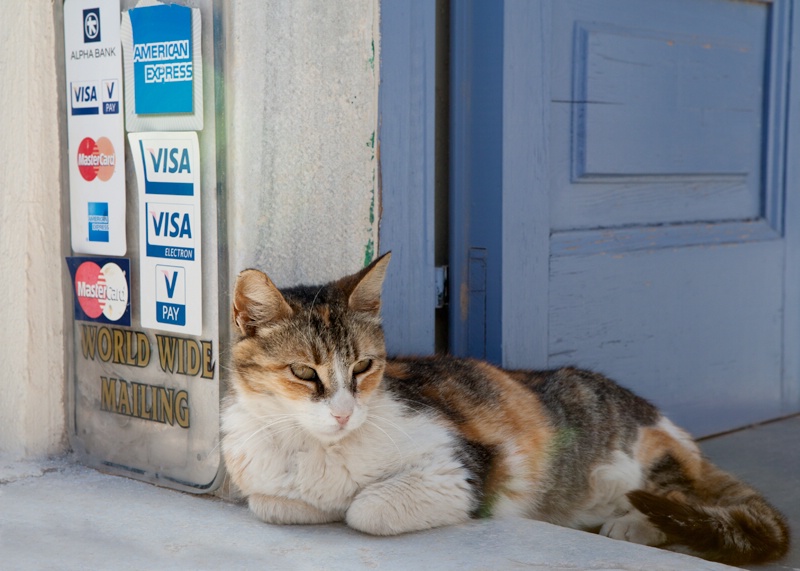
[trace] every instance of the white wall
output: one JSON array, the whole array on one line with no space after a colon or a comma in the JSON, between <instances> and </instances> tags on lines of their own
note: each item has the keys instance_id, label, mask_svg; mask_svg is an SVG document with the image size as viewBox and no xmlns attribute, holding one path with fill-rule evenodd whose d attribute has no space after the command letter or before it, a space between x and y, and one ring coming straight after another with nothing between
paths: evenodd
<instances>
[{"instance_id":1,"label":"white wall","mask_svg":"<svg viewBox=\"0 0 800 571\"><path fill-rule=\"evenodd\" d=\"M332 279L360 269L371 251L377 251L378 190L376 149L378 70L378 0L232 0L229 4L228 56L227 60L228 136L229 238L232 274L251 266L266 271L279 286Z\"/></svg>"},{"instance_id":2,"label":"white wall","mask_svg":"<svg viewBox=\"0 0 800 571\"><path fill-rule=\"evenodd\" d=\"M19 457L49 454L63 449L65 445L63 306L61 282L64 265L61 249L60 210L61 183L59 126L64 122L58 111L58 88L55 55L54 3L39 0L34 2L0 2L0 155L3 165L0 169L0 337L0 451Z\"/></svg>"},{"instance_id":3,"label":"white wall","mask_svg":"<svg viewBox=\"0 0 800 571\"><path fill-rule=\"evenodd\" d=\"M279 285L331 279L360 268L377 249L379 198L377 168L378 0L232 0L225 4L228 37L226 50L229 225L228 247L232 275L246 267L264 268ZM66 122L59 79L63 74L61 22L61 0L1 1L0 6L0 171L0 447L0 452L20 457L54 453L67 449L65 414L65 318L62 280L65 274L61 221L69 217L61 212L64 149L61 145ZM66 312L67 332L72 325L71 311Z\"/></svg>"}]
</instances>

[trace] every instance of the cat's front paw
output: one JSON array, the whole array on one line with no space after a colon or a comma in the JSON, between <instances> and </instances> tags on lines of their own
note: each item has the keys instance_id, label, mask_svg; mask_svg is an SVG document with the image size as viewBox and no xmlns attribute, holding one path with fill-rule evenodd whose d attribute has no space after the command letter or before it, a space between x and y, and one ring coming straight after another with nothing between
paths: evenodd
<instances>
[{"instance_id":1,"label":"cat's front paw","mask_svg":"<svg viewBox=\"0 0 800 571\"><path fill-rule=\"evenodd\" d=\"M264 522L275 524L318 524L335 522L343 520L341 515L323 511L303 501L274 496L254 494L248 497L248 504L251 511Z\"/></svg>"},{"instance_id":2,"label":"cat's front paw","mask_svg":"<svg viewBox=\"0 0 800 571\"><path fill-rule=\"evenodd\" d=\"M351 528L373 535L394 535L464 522L469 519L469 497L460 490L435 489L427 487L415 478L406 478L373 484L356 496L346 514L345 521Z\"/></svg>"}]
</instances>

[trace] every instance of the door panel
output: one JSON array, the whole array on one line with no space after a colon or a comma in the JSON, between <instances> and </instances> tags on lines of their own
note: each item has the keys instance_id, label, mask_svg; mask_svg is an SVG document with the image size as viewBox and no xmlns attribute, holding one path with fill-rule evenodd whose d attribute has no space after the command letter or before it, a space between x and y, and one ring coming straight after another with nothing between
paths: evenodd
<instances>
[{"instance_id":1,"label":"door panel","mask_svg":"<svg viewBox=\"0 0 800 571\"><path fill-rule=\"evenodd\" d=\"M780 415L781 395L782 315L782 281L771 278L782 274L784 248L770 241L735 245L653 249L606 255L552 257L550 272L549 367L576 364L609 374L654 400L679 424L690 427L696 434L706 434Z\"/></svg>"},{"instance_id":2,"label":"door panel","mask_svg":"<svg viewBox=\"0 0 800 571\"><path fill-rule=\"evenodd\" d=\"M759 218L762 211L762 187L761 164L763 153L769 4L708 0L690 0L678 2L648 2L621 0L599 2L571 0L553 3L553 70L552 97L553 145L557 149L551 208L553 229L565 229Z\"/></svg>"},{"instance_id":3,"label":"door panel","mask_svg":"<svg viewBox=\"0 0 800 571\"><path fill-rule=\"evenodd\" d=\"M494 63L502 67L502 100L500 193L487 180L477 185L465 173L478 170L493 148L482 148L474 124L498 110L475 105L476 84L486 89L486 77L454 39L453 117L467 117L453 143L453 194L468 205L454 212L453 265L459 267L450 295L458 314L452 326L468 333L479 328L469 322L476 313L486 321L485 332L497 321L498 335L485 335L488 356L496 352L505 366L542 368L572 364L602 371L649 398L698 436L785 414L797 406L786 402L786 378L796 382L796 371L786 371L787 356L786 285L796 295L798 283L786 281L787 251L795 251L797 238L784 225L788 67L792 33L788 2L739 2L731 0L606 0L543 0L493 4L504 16L501 56ZM503 281L498 287L489 279L470 284L470 252L485 251L486 268L499 268ZM486 10L486 3L454 3L453 34L476 35L469 11ZM503 214L500 224L486 224L487 200ZM480 289L482 308L501 307L500 312L478 311L471 304ZM456 353L472 354L466 343L452 346Z\"/></svg>"}]
</instances>

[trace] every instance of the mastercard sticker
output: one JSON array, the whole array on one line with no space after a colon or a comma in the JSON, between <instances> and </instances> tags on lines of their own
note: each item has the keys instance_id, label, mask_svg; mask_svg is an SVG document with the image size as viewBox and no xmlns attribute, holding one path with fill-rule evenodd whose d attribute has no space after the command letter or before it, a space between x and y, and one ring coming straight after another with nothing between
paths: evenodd
<instances>
[{"instance_id":1,"label":"mastercard sticker","mask_svg":"<svg viewBox=\"0 0 800 571\"><path fill-rule=\"evenodd\" d=\"M131 325L130 297L130 260L122 258L78 257L68 257L66 261L70 270L74 295L74 314L76 320L88 321L126 326Z\"/></svg>"},{"instance_id":2,"label":"mastercard sticker","mask_svg":"<svg viewBox=\"0 0 800 571\"><path fill-rule=\"evenodd\" d=\"M101 181L106 181L110 180L115 171L116 159L116 155L114 147L110 140L106 137L99 137L96 141L90 137L85 137L81 142L78 148L77 164L79 173L84 180L88 182L98 179Z\"/></svg>"}]
</instances>

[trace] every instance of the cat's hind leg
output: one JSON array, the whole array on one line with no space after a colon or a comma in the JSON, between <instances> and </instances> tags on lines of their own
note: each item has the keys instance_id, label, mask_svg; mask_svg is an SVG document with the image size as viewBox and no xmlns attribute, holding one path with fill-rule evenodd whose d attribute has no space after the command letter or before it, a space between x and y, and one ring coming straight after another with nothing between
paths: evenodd
<instances>
[{"instance_id":1,"label":"cat's hind leg","mask_svg":"<svg viewBox=\"0 0 800 571\"><path fill-rule=\"evenodd\" d=\"M468 520L477 503L475 492L472 485L467 481L467 474L461 469L452 469L442 472L429 473L421 470L401 474L370 485L357 494L347 512L345 519L350 527L372 535L393 535L459 523Z\"/></svg>"},{"instance_id":2,"label":"cat's hind leg","mask_svg":"<svg viewBox=\"0 0 800 571\"><path fill-rule=\"evenodd\" d=\"M666 541L666 535L653 525L645 515L637 510L632 508L629 512L619 517L607 520L602 526L599 533L610 538L626 541L643 545L654 546L663 545Z\"/></svg>"},{"instance_id":3,"label":"cat's hind leg","mask_svg":"<svg viewBox=\"0 0 800 571\"><path fill-rule=\"evenodd\" d=\"M667 419L662 419L657 425L640 429L638 437L633 447L633 456L618 451L613 455L614 461L599 467L592 473L591 482L599 506L595 508L595 513L602 513L601 507L614 508L604 516L599 533L607 537L650 546L664 545L668 540L665 533L631 503L629 494L641 489L661 494L672 493L687 488L689 476L685 473L696 471L700 458L699 451L689 436L676 428Z\"/></svg>"}]
</instances>

